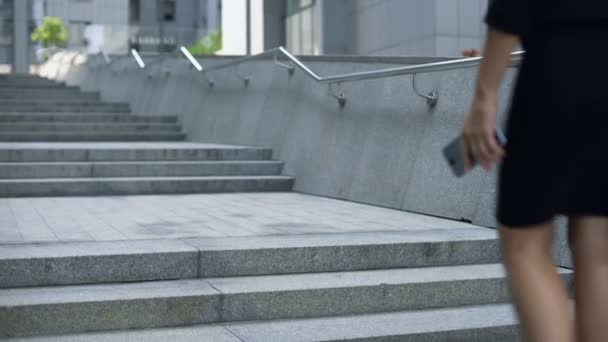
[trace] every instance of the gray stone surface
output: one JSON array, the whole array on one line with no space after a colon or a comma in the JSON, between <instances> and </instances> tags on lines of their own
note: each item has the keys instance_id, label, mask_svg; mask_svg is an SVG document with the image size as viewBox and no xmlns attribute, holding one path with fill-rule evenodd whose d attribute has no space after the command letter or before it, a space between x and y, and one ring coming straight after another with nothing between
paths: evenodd
<instances>
[{"instance_id":1,"label":"gray stone surface","mask_svg":"<svg viewBox=\"0 0 608 342\"><path fill-rule=\"evenodd\" d=\"M0 162L0 178L10 179L25 178L56 178L79 177L151 177L184 176L196 176L267 175L280 175L283 163L276 161L163 161L157 162L145 161L143 162L71 162L5 163Z\"/></svg>"},{"instance_id":2,"label":"gray stone surface","mask_svg":"<svg viewBox=\"0 0 608 342\"><path fill-rule=\"evenodd\" d=\"M8 99L11 101L17 101L21 102L30 101L29 98L35 98L39 100L48 100L52 99L62 101L70 100L71 101L99 101L99 95L96 93L85 93L67 90L69 91L31 91L16 89L13 90L9 89L4 90L0 90L0 97L3 99Z\"/></svg>"},{"instance_id":3,"label":"gray stone surface","mask_svg":"<svg viewBox=\"0 0 608 342\"><path fill-rule=\"evenodd\" d=\"M201 238L184 240L189 244L198 248L201 256L200 273L203 277L246 275L281 274L312 272L324 272L354 270L384 269L404 267L418 267L499 262L498 248L494 233L489 230L477 229L429 229L422 231L386 232L364 233L299 235L236 238Z\"/></svg>"},{"instance_id":4,"label":"gray stone surface","mask_svg":"<svg viewBox=\"0 0 608 342\"><path fill-rule=\"evenodd\" d=\"M87 107L90 106L101 106L105 105L122 106L128 106L127 104L121 103L111 103L103 102L98 99L87 96L82 96L78 93L70 94L70 96L57 96L55 94L51 94L47 97L25 93L22 93L21 96L15 96L0 98L0 107L9 106L36 106L71 105ZM51 97L50 95L55 95Z\"/></svg>"},{"instance_id":5,"label":"gray stone surface","mask_svg":"<svg viewBox=\"0 0 608 342\"><path fill-rule=\"evenodd\" d=\"M452 342L456 341L469 342L509 342L518 340L517 323L513 311L509 305L472 306L459 308L430 310L417 312L399 312L354 316L244 323L233 323L222 326L206 325L165 329L157 329L104 333L93 333L78 335L66 335L54 337L37 337L25 339L6 339L10 341L54 342L59 341L74 342L83 340L95 342L110 341L162 341L173 340L177 341L250 342L299 342L324 341L405 341Z\"/></svg>"},{"instance_id":6,"label":"gray stone surface","mask_svg":"<svg viewBox=\"0 0 608 342\"><path fill-rule=\"evenodd\" d=\"M135 330L111 332L66 335L23 338L12 338L4 339L8 342L28 341L33 342L80 342L84 341L91 342L123 342L127 341L132 342L165 342L169 341L182 342L244 342L231 333L228 329L217 326L202 325L202 326L152 329L146 330Z\"/></svg>"},{"instance_id":7,"label":"gray stone surface","mask_svg":"<svg viewBox=\"0 0 608 342\"><path fill-rule=\"evenodd\" d=\"M504 342L517 340L516 319L510 305L488 305L446 309L431 310L418 312L399 312L356 316L315 319L307 319L288 321L232 324L228 327L243 341L250 342L280 342L337 341L383 341L398 342L420 341L437 342L441 341L484 342L489 341Z\"/></svg>"},{"instance_id":8,"label":"gray stone surface","mask_svg":"<svg viewBox=\"0 0 608 342\"><path fill-rule=\"evenodd\" d=\"M74 113L37 114L7 114L5 113L0 115L0 122L66 122L70 123L79 122L94 122L98 123L103 122L108 122L112 123L123 122L127 123L131 122L152 123L177 123L177 117L171 116L139 116L124 114L114 114L92 113L85 115Z\"/></svg>"},{"instance_id":9,"label":"gray stone surface","mask_svg":"<svg viewBox=\"0 0 608 342\"><path fill-rule=\"evenodd\" d=\"M109 178L105 177L85 178L49 178L0 180L0 195L4 197L52 196L90 196L113 195L162 194L235 192L244 192L259 191L270 192L291 191L294 179L287 176L265 176L240 176L178 177L119 177Z\"/></svg>"},{"instance_id":10,"label":"gray stone surface","mask_svg":"<svg viewBox=\"0 0 608 342\"><path fill-rule=\"evenodd\" d=\"M210 144L175 142L134 142L130 143L116 142L102 142L98 143L76 142L71 143L57 142L24 143L0 143L0 161L7 162L58 161L147 161L170 160L249 160L270 159L272 154L271 150L264 148Z\"/></svg>"},{"instance_id":11,"label":"gray stone surface","mask_svg":"<svg viewBox=\"0 0 608 342\"><path fill-rule=\"evenodd\" d=\"M423 93L438 88L440 100L436 108L430 110L411 88L411 77L406 76L344 84L336 87L336 91L345 91L348 101L341 110L325 86L320 87L298 70L292 77L265 59L241 65L243 72L252 76L250 88L244 88L242 82L229 70L213 71L206 76L217 80L215 88L209 88L202 77L195 75L176 60L167 64L173 75L162 82L147 82L134 68L127 69L117 77L105 68L91 72L85 64L73 68L62 79L68 79L88 90L97 91L112 101L129 101L136 112L145 112L152 115L174 110L186 125L186 131L194 141L210 141L269 146L277 152L277 158L285 161L285 172L297 178L294 189L301 192L379 205L472 222L494 228L495 190L493 183L494 175L477 170L462 180L451 176L441 156L441 148L458 134L471 96L475 73L473 68L418 75L418 86ZM306 57L306 63L319 74L330 75L407 64L409 59L374 59L339 57L326 58ZM500 92L499 111L503 122L516 69L508 72ZM201 58L201 63L206 67L232 58ZM558 245L557 255L568 255L562 240ZM117 56L116 67L130 62ZM561 256L558 263L568 265ZM150 93L160 94L150 98Z\"/></svg>"},{"instance_id":12,"label":"gray stone surface","mask_svg":"<svg viewBox=\"0 0 608 342\"><path fill-rule=\"evenodd\" d=\"M200 280L182 280L106 285L86 285L63 287L0 290L0 321L7 322L4 329L0 331L0 337L11 337L55 334L92 331L187 325L217 321L219 292Z\"/></svg>"},{"instance_id":13,"label":"gray stone surface","mask_svg":"<svg viewBox=\"0 0 608 342\"><path fill-rule=\"evenodd\" d=\"M217 241L213 240L193 242L200 247L208 249L228 249L231 244L242 249L254 248L256 243L262 248L273 249L282 245L298 247L293 240L289 242L277 237L274 243L252 240L250 244L247 237L277 235L287 236L292 235L314 246L322 245L319 240L327 239L337 246L351 243L359 239L365 243L387 243L386 239L368 236L385 232L392 233L396 243L410 239L412 243L422 240L434 241L449 240L467 240L492 239L496 236L494 230L460 222L373 206L296 193L227 193L217 194L126 196L94 197L0 198L0 244L15 243L160 239L199 237L243 237L242 240ZM329 233L364 233L360 237L320 236ZM305 234L316 234L310 238Z\"/></svg>"},{"instance_id":14,"label":"gray stone surface","mask_svg":"<svg viewBox=\"0 0 608 342\"><path fill-rule=\"evenodd\" d=\"M186 135L182 133L172 132L113 132L109 131L103 132L91 132L69 131L58 132L50 131L37 132L27 131L12 131L8 132L0 132L0 141L5 142L25 142L38 141L42 142L51 141L58 141L62 142L69 141L156 141L185 141Z\"/></svg>"},{"instance_id":15,"label":"gray stone surface","mask_svg":"<svg viewBox=\"0 0 608 342\"><path fill-rule=\"evenodd\" d=\"M305 317L319 317L405 310L416 310L440 307L452 307L507 302L509 298L501 265L497 264L475 265L347 272L340 272L263 276L215 278L208 278L207 282L222 293L222 318L229 321L264 320ZM565 278L569 280L569 272L562 269Z\"/></svg>"},{"instance_id":16,"label":"gray stone surface","mask_svg":"<svg viewBox=\"0 0 608 342\"><path fill-rule=\"evenodd\" d=\"M434 268L407 269L247 277L212 278L203 280L162 281L126 284L60 286L41 288L29 288L0 290L0 319L9 323L2 337L153 327L205 323L361 314L452 306L476 305L505 302L508 298L501 265L472 265Z\"/></svg>"},{"instance_id":17,"label":"gray stone surface","mask_svg":"<svg viewBox=\"0 0 608 342\"><path fill-rule=\"evenodd\" d=\"M99 104L77 103L54 103L51 105L43 103L25 103L23 104L8 104L0 106L0 112L61 112L67 111L86 112L129 112L129 106L121 104L119 105L113 104Z\"/></svg>"},{"instance_id":18,"label":"gray stone surface","mask_svg":"<svg viewBox=\"0 0 608 342\"><path fill-rule=\"evenodd\" d=\"M49 244L15 245L0 245L0 287L6 288L11 287L57 285L87 283L104 283L134 281L191 278L198 277L198 250L178 240L137 241L89 242Z\"/></svg>"},{"instance_id":19,"label":"gray stone surface","mask_svg":"<svg viewBox=\"0 0 608 342\"><path fill-rule=\"evenodd\" d=\"M156 133L169 132L179 132L181 129L180 124L162 123L157 124L145 123L68 123L0 123L0 132L9 131L26 132L24 131L35 132L60 132L64 131L73 132L117 132L130 131L131 133L150 132Z\"/></svg>"}]
</instances>

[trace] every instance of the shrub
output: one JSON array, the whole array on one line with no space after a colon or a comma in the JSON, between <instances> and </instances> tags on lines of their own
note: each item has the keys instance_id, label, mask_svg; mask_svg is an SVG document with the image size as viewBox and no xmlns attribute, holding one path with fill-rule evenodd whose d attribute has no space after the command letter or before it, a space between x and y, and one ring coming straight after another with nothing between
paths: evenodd
<instances>
[{"instance_id":1,"label":"shrub","mask_svg":"<svg viewBox=\"0 0 608 342\"><path fill-rule=\"evenodd\" d=\"M206 37L193 44L187 48L190 53L194 56L211 55L218 51L222 49L222 35L221 31L217 31L210 34Z\"/></svg>"},{"instance_id":2,"label":"shrub","mask_svg":"<svg viewBox=\"0 0 608 342\"><path fill-rule=\"evenodd\" d=\"M52 17L43 17L43 23L35 29L31 36L32 41L41 43L44 47L55 46L65 46L67 41L68 36L67 31L62 20L60 18Z\"/></svg>"}]
</instances>

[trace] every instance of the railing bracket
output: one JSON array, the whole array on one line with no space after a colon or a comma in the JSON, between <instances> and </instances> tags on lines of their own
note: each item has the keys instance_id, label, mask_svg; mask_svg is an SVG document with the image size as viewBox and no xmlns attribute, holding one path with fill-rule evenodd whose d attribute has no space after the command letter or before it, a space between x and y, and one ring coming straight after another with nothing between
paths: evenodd
<instances>
[{"instance_id":1,"label":"railing bracket","mask_svg":"<svg viewBox=\"0 0 608 342\"><path fill-rule=\"evenodd\" d=\"M338 102L341 108L345 106L346 102L346 98L343 92L341 91L338 92L334 91L333 87L334 83L329 83L328 86L329 91L330 95L336 99L337 99Z\"/></svg>"},{"instance_id":2,"label":"railing bracket","mask_svg":"<svg viewBox=\"0 0 608 342\"><path fill-rule=\"evenodd\" d=\"M416 78L417 74L413 74L412 77L412 86L415 93L417 95L427 100L426 101L426 102L429 107L433 107L437 104L438 100L438 92L436 91L432 91L427 94L423 94L418 90L416 82Z\"/></svg>"},{"instance_id":3,"label":"railing bracket","mask_svg":"<svg viewBox=\"0 0 608 342\"><path fill-rule=\"evenodd\" d=\"M237 76L238 77L242 80L243 80L245 88L246 86L247 88L250 82L250 78L249 76L245 76L241 74L239 68L238 69L239 65L240 64L235 65L234 69Z\"/></svg>"},{"instance_id":4,"label":"railing bracket","mask_svg":"<svg viewBox=\"0 0 608 342\"><path fill-rule=\"evenodd\" d=\"M278 60L278 51L274 53L274 61L275 65L279 66L288 70L289 75L292 76L295 72L295 67L292 65L288 65L290 64L283 63Z\"/></svg>"},{"instance_id":5,"label":"railing bracket","mask_svg":"<svg viewBox=\"0 0 608 342\"><path fill-rule=\"evenodd\" d=\"M209 87L212 88L214 88L215 82L213 79L210 79L205 76L204 76L207 82Z\"/></svg>"}]
</instances>

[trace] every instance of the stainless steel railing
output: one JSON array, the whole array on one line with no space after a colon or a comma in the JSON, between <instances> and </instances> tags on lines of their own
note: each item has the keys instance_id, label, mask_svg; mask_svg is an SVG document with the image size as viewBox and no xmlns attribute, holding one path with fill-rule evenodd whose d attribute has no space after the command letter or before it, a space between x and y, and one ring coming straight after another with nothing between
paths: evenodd
<instances>
[{"instance_id":1,"label":"stainless steel railing","mask_svg":"<svg viewBox=\"0 0 608 342\"><path fill-rule=\"evenodd\" d=\"M296 68L301 70L316 82L322 84L328 84L331 95L337 99L340 105L345 105L346 98L343 92L335 92L332 85L350 82L384 78L408 75L412 75L412 85L413 89L417 95L425 99L429 106L434 106L438 101L439 96L437 89L425 94L419 91L416 84L416 75L420 73L425 73L466 68L478 66L482 57L467 58L454 60L415 65L394 67L368 71L342 74L323 77L317 74L299 59L293 55L283 47L279 47L267 50L258 54L235 59L235 60L206 67L199 64L189 53L185 48L181 49L182 54L188 58L192 65L200 72L204 74L214 71L231 67L235 67L237 76L243 81L246 87L249 83L252 76L240 74L238 66L246 62L262 58L268 56L273 56L274 63L278 66L287 69L291 75L294 73ZM512 63L518 62L522 59L524 52L521 51L512 53ZM279 61L279 54L288 59L293 64L289 64ZM210 87L214 86L214 80L207 78Z\"/></svg>"}]
</instances>

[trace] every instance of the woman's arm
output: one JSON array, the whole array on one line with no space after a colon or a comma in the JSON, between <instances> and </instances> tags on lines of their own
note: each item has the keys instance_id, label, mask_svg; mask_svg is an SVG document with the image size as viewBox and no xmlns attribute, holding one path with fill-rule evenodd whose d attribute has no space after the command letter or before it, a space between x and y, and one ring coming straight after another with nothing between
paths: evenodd
<instances>
[{"instance_id":1,"label":"woman's arm","mask_svg":"<svg viewBox=\"0 0 608 342\"><path fill-rule=\"evenodd\" d=\"M471 169L471 158L479 162L488 172L495 163L499 161L504 154L504 149L497 143L495 135L498 89L506 69L511 61L510 53L519 41L518 35L499 31L489 26L485 44L484 51L475 88L474 98L466 118L463 130L463 138L462 153L466 168Z\"/></svg>"}]
</instances>

